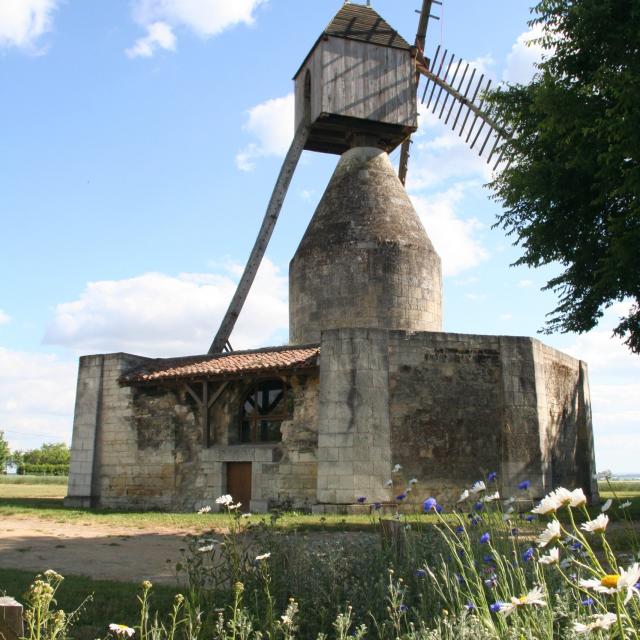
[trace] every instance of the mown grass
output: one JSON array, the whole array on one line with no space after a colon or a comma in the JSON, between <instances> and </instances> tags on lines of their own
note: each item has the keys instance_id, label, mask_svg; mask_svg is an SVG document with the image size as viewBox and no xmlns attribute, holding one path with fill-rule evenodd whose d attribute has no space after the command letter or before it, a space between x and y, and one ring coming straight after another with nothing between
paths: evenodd
<instances>
[{"instance_id":1,"label":"mown grass","mask_svg":"<svg viewBox=\"0 0 640 640\"><path fill-rule=\"evenodd\" d=\"M0 474L0 485L62 485L66 488L68 481L68 476L54 476L32 475L22 475L10 474L6 475Z\"/></svg>"},{"instance_id":2,"label":"mown grass","mask_svg":"<svg viewBox=\"0 0 640 640\"><path fill-rule=\"evenodd\" d=\"M89 595L93 600L87 604L78 621L72 628L71 635L79 640L89 640L106 636L107 626L112 623L134 622L139 614L139 605L136 595L140 592L139 585L131 583L88 579L90 578L67 575L56 595L57 608L70 612L76 609ZM0 569L0 596L4 593L24 602L23 596L36 576L33 572L10 569ZM177 588L173 586L154 585L153 596L153 605L161 614L165 614L170 610Z\"/></svg>"},{"instance_id":3,"label":"mown grass","mask_svg":"<svg viewBox=\"0 0 640 640\"><path fill-rule=\"evenodd\" d=\"M66 493L66 487L62 485L20 484L0 484L0 518L20 515L54 520L58 522L67 522L143 529L170 530L189 532L199 532L211 529L225 529L227 520L224 515L212 513L202 515L195 513L171 513L156 511L122 511L103 509L77 509L64 507L62 499ZM364 513L356 515L312 515L290 512L282 514L253 516L253 520L271 522L275 517L278 528L286 530L296 529L312 531L356 531L369 529L377 523L377 518ZM640 500L633 499L640 497L640 481L614 481L600 484L600 492L603 500L616 496L622 500L630 499L633 503L627 512L632 520L640 520ZM431 522L435 517L416 513L415 517L421 521ZM592 507L594 515L599 511L599 507Z\"/></svg>"}]
</instances>

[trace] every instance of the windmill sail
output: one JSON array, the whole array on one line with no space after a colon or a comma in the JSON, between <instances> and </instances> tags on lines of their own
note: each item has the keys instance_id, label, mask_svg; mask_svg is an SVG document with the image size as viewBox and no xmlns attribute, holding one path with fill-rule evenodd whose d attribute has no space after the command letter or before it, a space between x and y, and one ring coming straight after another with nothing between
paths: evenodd
<instances>
[{"instance_id":1,"label":"windmill sail","mask_svg":"<svg viewBox=\"0 0 640 640\"><path fill-rule=\"evenodd\" d=\"M494 170L502 160L503 143L511 134L490 117L485 106L487 93L491 87L492 81L483 74L477 74L475 69L453 55L439 46L429 66L425 62L417 61L417 70L426 80L423 90L421 102L462 137L466 133L465 142L473 149L477 148L479 156L484 156L488 164L495 158Z\"/></svg>"}]
</instances>

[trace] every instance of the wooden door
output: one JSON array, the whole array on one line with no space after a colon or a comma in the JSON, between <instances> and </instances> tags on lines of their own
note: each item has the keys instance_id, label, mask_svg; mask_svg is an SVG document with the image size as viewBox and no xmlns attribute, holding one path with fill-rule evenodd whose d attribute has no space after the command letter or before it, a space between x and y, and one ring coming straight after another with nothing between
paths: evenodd
<instances>
[{"instance_id":1,"label":"wooden door","mask_svg":"<svg viewBox=\"0 0 640 640\"><path fill-rule=\"evenodd\" d=\"M231 495L235 503L242 502L241 511L246 512L250 511L251 489L252 462L229 462L227 465L227 493Z\"/></svg>"}]
</instances>

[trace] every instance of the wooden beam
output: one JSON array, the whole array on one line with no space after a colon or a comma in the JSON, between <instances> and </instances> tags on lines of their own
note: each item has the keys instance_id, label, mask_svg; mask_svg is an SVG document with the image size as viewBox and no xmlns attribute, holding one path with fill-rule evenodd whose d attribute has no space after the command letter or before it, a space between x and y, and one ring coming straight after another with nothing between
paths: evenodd
<instances>
[{"instance_id":1,"label":"wooden beam","mask_svg":"<svg viewBox=\"0 0 640 640\"><path fill-rule=\"evenodd\" d=\"M210 408L212 407L222 394L228 385L228 381L226 381L221 385L220 385L216 391L210 399L209 398L208 407Z\"/></svg>"},{"instance_id":2,"label":"wooden beam","mask_svg":"<svg viewBox=\"0 0 640 640\"><path fill-rule=\"evenodd\" d=\"M23 622L23 606L11 597L0 597L0 638L7 640L17 640L24 637Z\"/></svg>"},{"instance_id":3,"label":"wooden beam","mask_svg":"<svg viewBox=\"0 0 640 640\"><path fill-rule=\"evenodd\" d=\"M294 172L307 140L309 133L309 127L303 121L298 128L282 166L265 213L264 219L248 261L235 293L209 350L209 354L221 354L229 340L232 331L241 311L265 252L281 209Z\"/></svg>"}]
</instances>

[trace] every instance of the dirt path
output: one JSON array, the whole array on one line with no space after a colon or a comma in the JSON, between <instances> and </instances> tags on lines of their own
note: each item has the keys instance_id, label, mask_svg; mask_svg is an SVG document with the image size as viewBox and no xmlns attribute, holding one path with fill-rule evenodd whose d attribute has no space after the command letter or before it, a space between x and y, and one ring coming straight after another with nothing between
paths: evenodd
<instances>
[{"instance_id":1,"label":"dirt path","mask_svg":"<svg viewBox=\"0 0 640 640\"><path fill-rule=\"evenodd\" d=\"M185 531L165 530L151 533L148 529L117 528L85 523L63 523L25 516L16 516L4 519L0 524L0 568L12 568L37 572L53 569L64 575L82 575L97 579L115 580L133 582L149 579L153 582L169 584L176 583L175 566L180 556L180 548L184 546Z\"/></svg>"}]
</instances>

